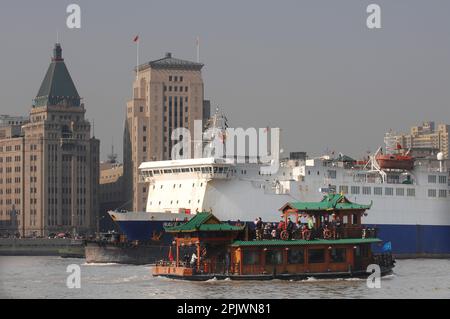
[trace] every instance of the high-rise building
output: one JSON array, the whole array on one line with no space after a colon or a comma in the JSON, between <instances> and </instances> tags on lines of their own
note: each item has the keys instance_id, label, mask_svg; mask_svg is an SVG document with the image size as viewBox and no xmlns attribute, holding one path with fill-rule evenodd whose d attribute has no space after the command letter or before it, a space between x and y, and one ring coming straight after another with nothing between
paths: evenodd
<instances>
[{"instance_id":1,"label":"high-rise building","mask_svg":"<svg viewBox=\"0 0 450 319\"><path fill-rule=\"evenodd\" d=\"M449 137L450 125L440 124L436 127L435 123L431 121L432 122L425 122L420 126L412 126L409 134L398 134L390 132L386 134L385 139L386 148L395 148L397 144L401 145L403 149L411 149L412 154L416 157L426 157L435 156L437 153L442 152L445 159L449 159Z\"/></svg>"},{"instance_id":2,"label":"high-rise building","mask_svg":"<svg viewBox=\"0 0 450 319\"><path fill-rule=\"evenodd\" d=\"M28 123L21 126L20 134L14 127L21 124L10 124L10 129L0 141L0 220L2 220L2 231L17 232L24 236L44 236L52 232L64 232L91 233L96 230L98 221L99 146L99 141L90 135L90 124L85 118L85 108L65 64L60 44L56 43L50 65L31 109Z\"/></svg>"},{"instance_id":3,"label":"high-rise building","mask_svg":"<svg viewBox=\"0 0 450 319\"><path fill-rule=\"evenodd\" d=\"M124 179L126 191L126 197L129 204L127 208L137 211L143 211L147 200L147 190L145 185L139 182L138 168L142 162L160 160L167 160L171 158L172 143L171 136L173 130L180 127L184 127L190 130L192 137L194 133L194 120L203 120L205 116L209 116L209 102L204 100L204 85L201 71L204 64L174 58L170 52L164 58L146 63L137 67L137 75L133 85L133 99L128 101L124 135Z\"/></svg>"}]
</instances>

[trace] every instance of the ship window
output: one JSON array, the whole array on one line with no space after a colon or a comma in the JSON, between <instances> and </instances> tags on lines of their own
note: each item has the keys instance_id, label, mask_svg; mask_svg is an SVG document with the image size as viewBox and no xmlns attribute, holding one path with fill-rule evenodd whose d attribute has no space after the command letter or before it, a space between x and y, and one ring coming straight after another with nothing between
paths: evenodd
<instances>
[{"instance_id":1,"label":"ship window","mask_svg":"<svg viewBox=\"0 0 450 319\"><path fill-rule=\"evenodd\" d=\"M436 189L429 189L428 192L428 197L436 197L437 193Z\"/></svg>"},{"instance_id":2,"label":"ship window","mask_svg":"<svg viewBox=\"0 0 450 319\"><path fill-rule=\"evenodd\" d=\"M360 192L360 187L358 186L351 186L351 194L359 194Z\"/></svg>"},{"instance_id":3,"label":"ship window","mask_svg":"<svg viewBox=\"0 0 450 319\"><path fill-rule=\"evenodd\" d=\"M362 189L362 193L365 195L371 195L371 187L367 187L365 185Z\"/></svg>"},{"instance_id":4,"label":"ship window","mask_svg":"<svg viewBox=\"0 0 450 319\"><path fill-rule=\"evenodd\" d=\"M163 185L161 185L160 188L163 189Z\"/></svg>"},{"instance_id":5,"label":"ship window","mask_svg":"<svg viewBox=\"0 0 450 319\"><path fill-rule=\"evenodd\" d=\"M344 248L334 248L330 250L330 261L333 263L341 263L346 261L346 249Z\"/></svg>"},{"instance_id":6,"label":"ship window","mask_svg":"<svg viewBox=\"0 0 450 319\"><path fill-rule=\"evenodd\" d=\"M324 263L325 261L325 256L324 249L309 249L308 252L308 261L310 264L315 263Z\"/></svg>"},{"instance_id":7,"label":"ship window","mask_svg":"<svg viewBox=\"0 0 450 319\"><path fill-rule=\"evenodd\" d=\"M381 195L383 194L382 189L382 187L374 187L374 195Z\"/></svg>"},{"instance_id":8,"label":"ship window","mask_svg":"<svg viewBox=\"0 0 450 319\"><path fill-rule=\"evenodd\" d=\"M283 254L282 250L267 250L266 253L265 258L266 256L266 264L271 265L279 265L283 263Z\"/></svg>"},{"instance_id":9,"label":"ship window","mask_svg":"<svg viewBox=\"0 0 450 319\"><path fill-rule=\"evenodd\" d=\"M303 264L304 262L304 249L290 249L288 252L288 263L291 264Z\"/></svg>"},{"instance_id":10,"label":"ship window","mask_svg":"<svg viewBox=\"0 0 450 319\"><path fill-rule=\"evenodd\" d=\"M246 265L256 265L260 264L261 254L261 252L259 251L244 250L243 253L243 264Z\"/></svg>"},{"instance_id":11,"label":"ship window","mask_svg":"<svg viewBox=\"0 0 450 319\"><path fill-rule=\"evenodd\" d=\"M388 196L393 196L393 188L390 187L386 187L385 190L385 195Z\"/></svg>"},{"instance_id":12,"label":"ship window","mask_svg":"<svg viewBox=\"0 0 450 319\"><path fill-rule=\"evenodd\" d=\"M407 196L412 197L416 196L415 195L415 189L411 188L408 188L407 191Z\"/></svg>"},{"instance_id":13,"label":"ship window","mask_svg":"<svg viewBox=\"0 0 450 319\"><path fill-rule=\"evenodd\" d=\"M439 197L442 198L448 197L447 196L447 191L445 190L439 190Z\"/></svg>"},{"instance_id":14,"label":"ship window","mask_svg":"<svg viewBox=\"0 0 450 319\"><path fill-rule=\"evenodd\" d=\"M436 175L429 175L428 178L428 183L436 183L437 177L436 179Z\"/></svg>"},{"instance_id":15,"label":"ship window","mask_svg":"<svg viewBox=\"0 0 450 319\"><path fill-rule=\"evenodd\" d=\"M447 177L445 176L439 176L439 183L444 184L448 183L447 182Z\"/></svg>"},{"instance_id":16,"label":"ship window","mask_svg":"<svg viewBox=\"0 0 450 319\"><path fill-rule=\"evenodd\" d=\"M339 186L339 193L344 194L348 194L348 186L344 185L340 185L342 186Z\"/></svg>"},{"instance_id":17,"label":"ship window","mask_svg":"<svg viewBox=\"0 0 450 319\"><path fill-rule=\"evenodd\" d=\"M332 179L336 179L337 175L335 170L328 170L328 178Z\"/></svg>"},{"instance_id":18,"label":"ship window","mask_svg":"<svg viewBox=\"0 0 450 319\"><path fill-rule=\"evenodd\" d=\"M403 188L397 188L396 191L396 195L399 196L403 196L405 195L404 190Z\"/></svg>"}]
</instances>

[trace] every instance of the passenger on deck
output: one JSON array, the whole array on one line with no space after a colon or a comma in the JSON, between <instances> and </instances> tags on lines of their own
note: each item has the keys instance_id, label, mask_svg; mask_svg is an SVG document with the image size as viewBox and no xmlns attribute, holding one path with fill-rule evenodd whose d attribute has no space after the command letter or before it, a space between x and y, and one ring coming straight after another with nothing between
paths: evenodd
<instances>
[{"instance_id":1,"label":"passenger on deck","mask_svg":"<svg viewBox=\"0 0 450 319\"><path fill-rule=\"evenodd\" d=\"M260 216L256 221L256 240L261 240L263 235L263 231L264 225Z\"/></svg>"},{"instance_id":2,"label":"passenger on deck","mask_svg":"<svg viewBox=\"0 0 450 319\"><path fill-rule=\"evenodd\" d=\"M195 255L195 251L192 255L190 263L191 268L194 268L196 264L198 258L196 254Z\"/></svg>"}]
</instances>

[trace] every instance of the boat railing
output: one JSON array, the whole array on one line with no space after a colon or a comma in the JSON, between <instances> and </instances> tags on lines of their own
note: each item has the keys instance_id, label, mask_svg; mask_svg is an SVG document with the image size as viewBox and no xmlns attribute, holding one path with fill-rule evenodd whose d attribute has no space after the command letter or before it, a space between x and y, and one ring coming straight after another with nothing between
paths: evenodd
<instances>
[{"instance_id":1,"label":"boat railing","mask_svg":"<svg viewBox=\"0 0 450 319\"><path fill-rule=\"evenodd\" d=\"M395 261L393 257L391 252L384 252L386 253L381 253L373 254L373 258L372 256L373 262L374 264L378 264L380 267L384 267L387 268L392 267L395 263Z\"/></svg>"},{"instance_id":2,"label":"boat railing","mask_svg":"<svg viewBox=\"0 0 450 319\"><path fill-rule=\"evenodd\" d=\"M345 224L340 227L314 228L310 230L308 229L295 229L287 231L287 238L283 238L283 234L277 228L275 238L270 231L264 230L261 239L267 240L290 239L304 240L323 239L329 239L333 240L338 239L365 238L377 238L377 234L378 232L377 228L371 227L365 227L358 225L351 225ZM256 235L255 239L259 237Z\"/></svg>"},{"instance_id":3,"label":"boat railing","mask_svg":"<svg viewBox=\"0 0 450 319\"><path fill-rule=\"evenodd\" d=\"M170 267L185 268L192 269L194 273L199 274L205 274L212 275L210 274L224 275L229 274L238 273L240 268L240 263L227 263L224 261L213 261L207 258L206 259L197 263L191 264L190 262L180 261L178 263L175 261L161 260L156 263L156 266L165 267Z\"/></svg>"}]
</instances>

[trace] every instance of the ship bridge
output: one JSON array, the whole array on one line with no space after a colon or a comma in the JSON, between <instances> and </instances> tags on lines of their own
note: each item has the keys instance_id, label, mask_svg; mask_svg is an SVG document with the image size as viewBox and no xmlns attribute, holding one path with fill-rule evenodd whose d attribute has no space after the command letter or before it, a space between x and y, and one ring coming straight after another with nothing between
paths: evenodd
<instances>
[{"instance_id":1,"label":"ship bridge","mask_svg":"<svg viewBox=\"0 0 450 319\"><path fill-rule=\"evenodd\" d=\"M139 168L140 174L140 182L151 183L158 179L183 179L195 177L205 179L229 179L233 176L235 164L234 159L208 158L202 158L198 159L188 159L168 161L143 162Z\"/></svg>"}]
</instances>

